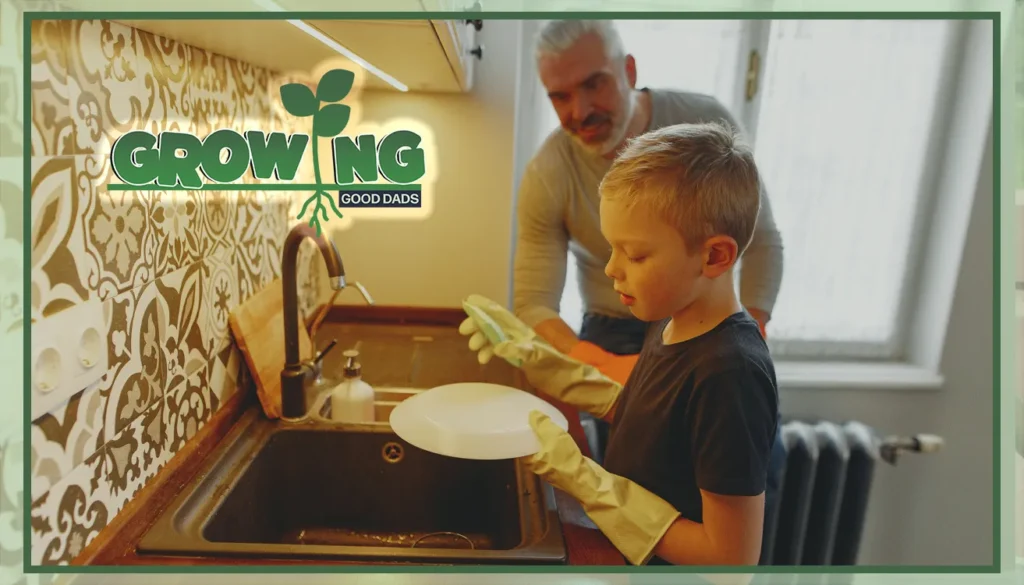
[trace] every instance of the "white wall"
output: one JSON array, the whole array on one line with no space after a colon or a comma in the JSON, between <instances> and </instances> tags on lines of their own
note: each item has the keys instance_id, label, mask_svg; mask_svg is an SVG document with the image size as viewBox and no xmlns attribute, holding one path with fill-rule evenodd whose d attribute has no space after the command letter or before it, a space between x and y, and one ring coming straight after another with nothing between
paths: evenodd
<instances>
[{"instance_id":1,"label":"white wall","mask_svg":"<svg viewBox=\"0 0 1024 585\"><path fill-rule=\"evenodd\" d=\"M358 218L349 229L332 232L350 279L361 281L379 305L460 307L463 298L472 293L484 295L500 303L507 302L511 241L515 84L519 39L519 21L487 21L477 37L484 48L483 60L477 64L473 91L466 95L416 94L380 91L364 92L361 102L362 118L372 122L385 123L389 117L411 117L430 127L434 137L439 170L432 216L423 220L392 221ZM337 304L361 304L361 298L353 290L338 297Z\"/></svg>"},{"instance_id":2,"label":"white wall","mask_svg":"<svg viewBox=\"0 0 1024 585\"><path fill-rule=\"evenodd\" d=\"M783 407L786 415L861 420L887 434L935 433L946 439L946 449L934 455L906 455L895 469L884 464L878 470L860 557L861 564L989 564L992 551L992 277L992 208L991 161L988 157L974 206L942 363L946 386L936 392L878 391L782 391ZM509 292L516 66L521 51L517 21L487 21L480 36L486 52L471 96L443 96L378 92L365 94L363 115L378 121L394 116L415 116L432 127L437 143L440 171L434 215L423 221L398 222L358 220L352 228L334 233L349 276L364 283L380 305L457 307L465 295L476 292L505 303ZM338 303L359 303L358 294L344 294Z\"/></svg>"}]
</instances>

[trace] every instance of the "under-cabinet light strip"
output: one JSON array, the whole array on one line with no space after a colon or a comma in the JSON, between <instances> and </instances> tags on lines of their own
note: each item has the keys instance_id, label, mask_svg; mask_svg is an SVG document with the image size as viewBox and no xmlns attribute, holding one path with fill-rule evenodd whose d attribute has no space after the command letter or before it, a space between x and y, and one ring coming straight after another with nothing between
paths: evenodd
<instances>
[{"instance_id":1,"label":"under-cabinet light strip","mask_svg":"<svg viewBox=\"0 0 1024 585\"><path fill-rule=\"evenodd\" d=\"M408 92L407 86L368 62L317 29L301 20L290 19L286 21L311 36L338 53L348 58L400 91ZM256 0L256 3L273 12L284 12L284 9L271 0Z\"/></svg>"},{"instance_id":2,"label":"under-cabinet light strip","mask_svg":"<svg viewBox=\"0 0 1024 585\"><path fill-rule=\"evenodd\" d=\"M408 91L408 87L393 77L387 74L360 57L350 50L344 47L315 28L300 20L288 20L288 22L313 37L319 40L327 46L350 59L397 89L404 92Z\"/></svg>"}]
</instances>

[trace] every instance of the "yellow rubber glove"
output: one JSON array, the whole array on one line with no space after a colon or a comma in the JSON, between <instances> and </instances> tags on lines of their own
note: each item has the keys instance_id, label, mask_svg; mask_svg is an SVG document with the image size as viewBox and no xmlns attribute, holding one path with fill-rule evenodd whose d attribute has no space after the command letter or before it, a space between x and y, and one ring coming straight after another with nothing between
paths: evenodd
<instances>
[{"instance_id":1,"label":"yellow rubber glove","mask_svg":"<svg viewBox=\"0 0 1024 585\"><path fill-rule=\"evenodd\" d=\"M518 360L522 363L520 367L530 384L546 394L600 418L604 418L615 405L624 387L610 378L595 367L571 358L540 339L531 340L501 342L493 348L493 353L507 360Z\"/></svg>"},{"instance_id":2,"label":"yellow rubber glove","mask_svg":"<svg viewBox=\"0 0 1024 585\"><path fill-rule=\"evenodd\" d=\"M508 339L519 341L541 339L534 330L524 323L508 310L492 300L480 295L473 294L468 296L463 303L480 310L490 317ZM469 345L471 350L478 352L478 362L482 364L488 363L494 354L492 345L481 330L479 325L472 316L468 316L460 325L459 332L464 335L470 336Z\"/></svg>"},{"instance_id":3,"label":"yellow rubber glove","mask_svg":"<svg viewBox=\"0 0 1024 585\"><path fill-rule=\"evenodd\" d=\"M548 343L509 311L497 303L480 295L470 295L464 302L485 313L508 339L495 346L489 341L474 318L469 316L460 324L459 332L470 337L469 348L478 352L478 363L485 364L497 355L522 370L531 385L548 395L600 418L604 417L616 403L622 390L622 385L601 372L598 368L567 356Z\"/></svg>"},{"instance_id":4,"label":"yellow rubber glove","mask_svg":"<svg viewBox=\"0 0 1024 585\"><path fill-rule=\"evenodd\" d=\"M636 483L607 471L590 459L583 456L572 437L539 411L531 411L530 423L541 444L540 452L522 459L524 466L552 485L579 501L585 512L629 562L635 565L645 565L652 556L655 547L680 514L671 504Z\"/></svg>"}]
</instances>

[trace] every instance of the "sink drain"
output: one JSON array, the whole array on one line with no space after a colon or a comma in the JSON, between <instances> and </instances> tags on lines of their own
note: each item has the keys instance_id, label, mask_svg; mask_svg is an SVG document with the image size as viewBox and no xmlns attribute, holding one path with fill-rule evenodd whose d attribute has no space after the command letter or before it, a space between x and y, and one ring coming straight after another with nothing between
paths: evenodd
<instances>
[{"instance_id":1,"label":"sink drain","mask_svg":"<svg viewBox=\"0 0 1024 585\"><path fill-rule=\"evenodd\" d=\"M421 541L432 537L445 536L454 537L466 541L469 545L469 549L475 549L475 544L470 538L460 533L445 531L439 532L429 533L421 536L412 543L411 548L415 548Z\"/></svg>"},{"instance_id":2,"label":"sink drain","mask_svg":"<svg viewBox=\"0 0 1024 585\"><path fill-rule=\"evenodd\" d=\"M395 442L387 442L382 449L382 456L385 461L389 463L396 463L400 461L404 458L404 450L402 446Z\"/></svg>"}]
</instances>

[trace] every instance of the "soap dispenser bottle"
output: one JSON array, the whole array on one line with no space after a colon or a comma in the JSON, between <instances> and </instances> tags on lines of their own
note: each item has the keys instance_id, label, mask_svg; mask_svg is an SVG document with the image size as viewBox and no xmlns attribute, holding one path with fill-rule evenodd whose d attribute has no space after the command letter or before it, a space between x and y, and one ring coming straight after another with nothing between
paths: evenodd
<instances>
[{"instance_id":1,"label":"soap dispenser bottle","mask_svg":"<svg viewBox=\"0 0 1024 585\"><path fill-rule=\"evenodd\" d=\"M344 370L344 379L333 391L331 399L331 408L332 420L345 423L366 423L375 422L374 391L372 387L361 378L361 365L358 360L359 352L353 349L345 351L343 355L346 359Z\"/></svg>"}]
</instances>

